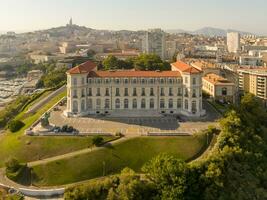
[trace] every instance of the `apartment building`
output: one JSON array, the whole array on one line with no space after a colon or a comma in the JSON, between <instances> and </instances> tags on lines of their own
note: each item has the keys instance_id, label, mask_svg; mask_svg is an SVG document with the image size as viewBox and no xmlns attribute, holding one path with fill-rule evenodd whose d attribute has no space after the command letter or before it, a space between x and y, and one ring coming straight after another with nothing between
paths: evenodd
<instances>
[{"instance_id":1,"label":"apartment building","mask_svg":"<svg viewBox=\"0 0 267 200\"><path fill-rule=\"evenodd\" d=\"M266 102L267 102L267 68L263 67L253 67L255 68L249 67L251 68L240 68L237 70L239 77L239 89L242 91L251 93L258 97Z\"/></svg>"},{"instance_id":2,"label":"apartment building","mask_svg":"<svg viewBox=\"0 0 267 200\"><path fill-rule=\"evenodd\" d=\"M241 48L240 43L240 34L236 32L231 32L227 33L227 43L228 51L231 53L238 53L236 52L240 51Z\"/></svg>"},{"instance_id":3,"label":"apartment building","mask_svg":"<svg viewBox=\"0 0 267 200\"><path fill-rule=\"evenodd\" d=\"M73 68L67 72L67 110L64 112L66 116L85 116L89 114L117 114L121 113L126 114L134 113L141 116L145 113L172 114L180 114L188 116L200 117L206 113L202 106L202 72L193 67L188 64L181 61L172 64L172 71L128 71L124 70L120 71L99 71L94 63L89 61Z\"/></svg>"},{"instance_id":4,"label":"apartment building","mask_svg":"<svg viewBox=\"0 0 267 200\"><path fill-rule=\"evenodd\" d=\"M166 56L165 57L166 49L166 45L165 32L160 29L149 29L146 33L146 34L142 42L143 53L151 54L155 54L159 56L164 60Z\"/></svg>"}]
</instances>

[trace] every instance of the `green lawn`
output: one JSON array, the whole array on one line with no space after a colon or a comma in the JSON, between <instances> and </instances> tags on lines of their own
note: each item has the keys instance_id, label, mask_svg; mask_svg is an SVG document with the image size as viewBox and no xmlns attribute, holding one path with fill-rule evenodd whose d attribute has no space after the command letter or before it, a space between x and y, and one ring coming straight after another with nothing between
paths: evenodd
<instances>
[{"instance_id":1,"label":"green lawn","mask_svg":"<svg viewBox=\"0 0 267 200\"><path fill-rule=\"evenodd\" d=\"M204 135L200 135L198 136L164 137L142 137L131 139L107 148L95 151L68 159L65 159L48 163L44 165L36 166L33 169L35 178L33 181L34 184L40 186L50 186L67 184L86 180L102 176L103 174L108 175L120 172L125 167L129 167L138 172L145 163L155 156L161 153L167 153L175 155L184 160L189 160L196 157L198 155L206 148L206 139Z\"/></svg>"},{"instance_id":2,"label":"green lawn","mask_svg":"<svg viewBox=\"0 0 267 200\"><path fill-rule=\"evenodd\" d=\"M10 158L15 158L22 162L27 162L50 157L70 152L75 150L79 150L88 147L91 143L92 137L55 137L32 137L24 135L24 131L31 126L38 118L67 94L64 92L55 97L49 102L34 114L28 116L24 114L28 107L32 105L27 106L24 111L19 114L18 118L22 119L25 125L21 130L15 133L11 133L6 130L6 134L0 135L0 167L3 167L5 162ZM106 140L112 137L105 137ZM44 98L43 94L40 98Z\"/></svg>"}]
</instances>

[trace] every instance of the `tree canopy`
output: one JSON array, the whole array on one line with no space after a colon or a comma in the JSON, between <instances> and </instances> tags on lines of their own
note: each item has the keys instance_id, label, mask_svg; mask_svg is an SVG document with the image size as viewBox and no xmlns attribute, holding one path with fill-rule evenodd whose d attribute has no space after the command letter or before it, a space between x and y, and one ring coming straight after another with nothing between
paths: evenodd
<instances>
[{"instance_id":1,"label":"tree canopy","mask_svg":"<svg viewBox=\"0 0 267 200\"><path fill-rule=\"evenodd\" d=\"M154 54L141 54L141 55L135 58L129 58L125 60L121 60L111 55L104 59L102 63L104 71L105 70L109 70L126 69L145 70L152 71L159 70L163 71L170 70L171 68L170 64L164 61L162 61L160 57Z\"/></svg>"},{"instance_id":2,"label":"tree canopy","mask_svg":"<svg viewBox=\"0 0 267 200\"><path fill-rule=\"evenodd\" d=\"M262 200L267 199L267 117L266 110L258 100L252 94L248 94L243 97L240 105L231 109L220 122L221 131L217 138L217 142L209 153L208 157L190 163L186 163L171 155L162 154L153 159L144 166L142 170L146 177L142 178L131 170L127 169L120 175L115 178L109 178L102 182L97 184L99 189L93 193L95 197L83 196L84 199L111 199L118 200L123 199L174 200L252 200ZM75 191L65 193L68 195L78 195L85 194L84 190L88 190L93 191L92 187L84 187L82 191L78 191L78 187ZM210 129L214 130L214 134L218 134L218 130ZM72 198L75 199L83 199L81 198Z\"/></svg>"}]
</instances>

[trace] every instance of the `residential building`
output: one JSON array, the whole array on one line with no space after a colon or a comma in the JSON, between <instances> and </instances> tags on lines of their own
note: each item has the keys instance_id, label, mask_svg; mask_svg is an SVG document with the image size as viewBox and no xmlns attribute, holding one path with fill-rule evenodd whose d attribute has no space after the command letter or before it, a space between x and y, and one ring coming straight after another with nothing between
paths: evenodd
<instances>
[{"instance_id":1,"label":"residential building","mask_svg":"<svg viewBox=\"0 0 267 200\"><path fill-rule=\"evenodd\" d=\"M227 43L228 51L231 53L238 53L236 52L240 51L240 34L236 32L229 32L231 33L227 33Z\"/></svg>"},{"instance_id":2,"label":"residential building","mask_svg":"<svg viewBox=\"0 0 267 200\"><path fill-rule=\"evenodd\" d=\"M82 116L90 114L118 114L123 113L127 115L133 113L140 116L147 114L181 114L194 117L199 117L206 114L202 107L202 72L186 63L179 61L172 63L172 71L128 71L124 70L118 71L101 71L97 70L97 66L93 62L89 61L70 69L67 73L67 110L64 112L66 116Z\"/></svg>"},{"instance_id":3,"label":"residential building","mask_svg":"<svg viewBox=\"0 0 267 200\"><path fill-rule=\"evenodd\" d=\"M256 66L262 66L263 62L262 57L258 56L243 55L239 57L239 64L241 65Z\"/></svg>"},{"instance_id":4,"label":"residential building","mask_svg":"<svg viewBox=\"0 0 267 200\"><path fill-rule=\"evenodd\" d=\"M159 56L164 60L165 58L166 47L165 46L165 32L160 29L149 29L146 34L144 39L143 40L143 53L154 54L158 55Z\"/></svg>"},{"instance_id":5,"label":"residential building","mask_svg":"<svg viewBox=\"0 0 267 200\"><path fill-rule=\"evenodd\" d=\"M255 68L250 67L248 68L240 68L237 70L239 75L239 89L244 92L248 92L253 94L263 100L267 103L267 68L263 67L253 67Z\"/></svg>"},{"instance_id":6,"label":"residential building","mask_svg":"<svg viewBox=\"0 0 267 200\"><path fill-rule=\"evenodd\" d=\"M208 74L202 78L203 86L202 88L204 92L214 99L214 100L219 101L223 103L229 102L234 103L235 101L235 84L224 78L216 74L211 73L209 74Z\"/></svg>"}]
</instances>

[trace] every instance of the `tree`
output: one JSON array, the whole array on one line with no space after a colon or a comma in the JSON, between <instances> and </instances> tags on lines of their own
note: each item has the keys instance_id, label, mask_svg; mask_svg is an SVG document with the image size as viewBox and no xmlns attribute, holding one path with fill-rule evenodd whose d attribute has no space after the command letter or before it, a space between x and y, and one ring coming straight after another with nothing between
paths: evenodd
<instances>
[{"instance_id":1,"label":"tree","mask_svg":"<svg viewBox=\"0 0 267 200\"><path fill-rule=\"evenodd\" d=\"M159 70L163 71L170 70L171 68L170 64L161 60L161 59L158 55L154 54L141 54L141 55L134 59L134 65L136 70L145 70L152 71Z\"/></svg>"},{"instance_id":2,"label":"tree","mask_svg":"<svg viewBox=\"0 0 267 200\"><path fill-rule=\"evenodd\" d=\"M8 123L8 127L11 132L17 132L18 131L25 125L22 121L18 120L13 120Z\"/></svg>"},{"instance_id":3,"label":"tree","mask_svg":"<svg viewBox=\"0 0 267 200\"><path fill-rule=\"evenodd\" d=\"M100 146L103 142L104 141L103 137L99 136L94 136L92 139L92 144L95 146Z\"/></svg>"},{"instance_id":4,"label":"tree","mask_svg":"<svg viewBox=\"0 0 267 200\"><path fill-rule=\"evenodd\" d=\"M118 69L120 68L119 61L115 56L109 55L111 56L109 56L105 59L104 60L102 63L104 67L105 70L113 70Z\"/></svg>"},{"instance_id":5,"label":"tree","mask_svg":"<svg viewBox=\"0 0 267 200\"><path fill-rule=\"evenodd\" d=\"M148 179L152 181L157 188L158 188L159 192L160 199L183 199L183 195L185 190L186 185L185 184L185 178L186 166L185 162L170 155L165 154L161 154L153 159L145 165L142 169L146 174Z\"/></svg>"}]
</instances>

